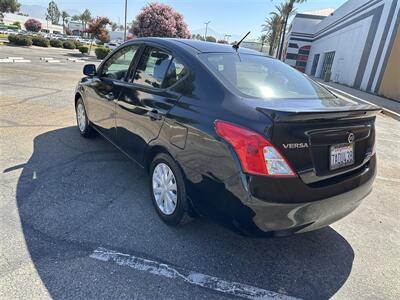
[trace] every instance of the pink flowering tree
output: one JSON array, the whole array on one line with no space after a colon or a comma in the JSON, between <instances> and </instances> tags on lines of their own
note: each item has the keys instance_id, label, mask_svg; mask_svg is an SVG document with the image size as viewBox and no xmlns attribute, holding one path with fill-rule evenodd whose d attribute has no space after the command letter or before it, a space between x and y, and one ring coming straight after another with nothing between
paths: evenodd
<instances>
[{"instance_id":1,"label":"pink flowering tree","mask_svg":"<svg viewBox=\"0 0 400 300\"><path fill-rule=\"evenodd\" d=\"M150 3L142 9L140 13L136 17L130 30L132 34L138 37L167 37L190 38L191 35L182 15L174 10L173 8L167 5L158 3Z\"/></svg>"},{"instance_id":2,"label":"pink flowering tree","mask_svg":"<svg viewBox=\"0 0 400 300\"><path fill-rule=\"evenodd\" d=\"M42 24L38 20L32 19L28 19L24 24L26 30L35 32L39 32L42 28Z\"/></svg>"}]
</instances>

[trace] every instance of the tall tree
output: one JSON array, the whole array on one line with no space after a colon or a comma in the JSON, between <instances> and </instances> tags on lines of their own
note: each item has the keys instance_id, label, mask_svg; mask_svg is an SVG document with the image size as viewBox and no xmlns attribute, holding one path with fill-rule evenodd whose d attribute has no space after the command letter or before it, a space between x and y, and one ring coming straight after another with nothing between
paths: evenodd
<instances>
[{"instance_id":1,"label":"tall tree","mask_svg":"<svg viewBox=\"0 0 400 300\"><path fill-rule=\"evenodd\" d=\"M65 29L67 22L68 24L68 19L70 16L66 11L62 11L61 15L62 21L63 30L65 33Z\"/></svg>"},{"instance_id":2,"label":"tall tree","mask_svg":"<svg viewBox=\"0 0 400 300\"><path fill-rule=\"evenodd\" d=\"M88 9L84 9L86 10L80 15L80 20L83 22L85 29L87 25L91 20L92 22L92 18L91 13Z\"/></svg>"},{"instance_id":3,"label":"tall tree","mask_svg":"<svg viewBox=\"0 0 400 300\"><path fill-rule=\"evenodd\" d=\"M269 55L272 56L279 43L279 38L281 34L282 24L281 18L279 14L275 12L272 12L270 17L266 19L265 23L262 25L264 33L265 32L267 32L267 41L269 45Z\"/></svg>"},{"instance_id":4,"label":"tall tree","mask_svg":"<svg viewBox=\"0 0 400 300\"><path fill-rule=\"evenodd\" d=\"M283 22L282 31L282 37L281 39L279 53L278 58L280 59L282 58L282 54L285 37L287 24L289 18L294 12L294 4L297 3L302 3L306 1L307 0L286 0L288 1L284 4L285 6L285 8L282 15Z\"/></svg>"},{"instance_id":5,"label":"tall tree","mask_svg":"<svg viewBox=\"0 0 400 300\"><path fill-rule=\"evenodd\" d=\"M0 0L0 13L14 13L19 11L21 4L16 0Z\"/></svg>"},{"instance_id":6,"label":"tall tree","mask_svg":"<svg viewBox=\"0 0 400 300\"><path fill-rule=\"evenodd\" d=\"M268 35L266 34L262 34L259 38L260 44L261 42L260 52L263 52L263 48L265 44L267 41L267 39Z\"/></svg>"},{"instance_id":7,"label":"tall tree","mask_svg":"<svg viewBox=\"0 0 400 300\"><path fill-rule=\"evenodd\" d=\"M47 9L46 19L50 21L51 21L52 24L59 24L59 22L61 14L59 9L58 8L57 4L53 1L51 1Z\"/></svg>"},{"instance_id":8,"label":"tall tree","mask_svg":"<svg viewBox=\"0 0 400 300\"><path fill-rule=\"evenodd\" d=\"M112 31L116 31L118 27L118 24L114 22L111 24L111 27Z\"/></svg>"},{"instance_id":9,"label":"tall tree","mask_svg":"<svg viewBox=\"0 0 400 300\"><path fill-rule=\"evenodd\" d=\"M83 30L84 32L87 28L87 24L92 21L92 18L91 13L88 9L84 9L86 10L79 16L80 18L81 23L82 22Z\"/></svg>"},{"instance_id":10,"label":"tall tree","mask_svg":"<svg viewBox=\"0 0 400 300\"><path fill-rule=\"evenodd\" d=\"M92 41L90 47L89 53L90 53L93 41L96 38L103 42L108 42L110 41L110 37L106 28L107 25L111 24L111 21L106 17L98 17L88 22L89 26L87 31L91 34L92 38Z\"/></svg>"}]
</instances>

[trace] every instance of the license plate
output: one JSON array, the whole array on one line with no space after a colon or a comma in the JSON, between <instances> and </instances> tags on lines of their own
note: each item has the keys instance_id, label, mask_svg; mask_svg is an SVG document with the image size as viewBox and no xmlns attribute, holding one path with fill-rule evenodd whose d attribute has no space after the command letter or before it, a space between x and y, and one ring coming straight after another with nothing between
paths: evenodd
<instances>
[{"instance_id":1,"label":"license plate","mask_svg":"<svg viewBox=\"0 0 400 300\"><path fill-rule=\"evenodd\" d=\"M334 145L330 146L330 170L333 170L354 164L354 144L340 144L338 145Z\"/></svg>"}]
</instances>

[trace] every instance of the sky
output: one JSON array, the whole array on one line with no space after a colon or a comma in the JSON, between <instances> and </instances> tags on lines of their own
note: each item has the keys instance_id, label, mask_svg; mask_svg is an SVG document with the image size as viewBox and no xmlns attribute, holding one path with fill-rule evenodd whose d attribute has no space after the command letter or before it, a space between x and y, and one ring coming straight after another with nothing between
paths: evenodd
<instances>
[{"instance_id":1,"label":"sky","mask_svg":"<svg viewBox=\"0 0 400 300\"><path fill-rule=\"evenodd\" d=\"M270 12L274 11L274 6L284 1L282 0L168 0L157 0L156 2L166 3L184 15L184 19L188 25L190 30L198 30L205 27L204 22L211 21L209 27L217 32L222 34L243 35L249 31L252 31L250 37L255 38L261 35L261 25L264 21ZM124 17L124 0L55 0L60 10L68 10L72 9L81 12L87 8L91 11L93 16L107 16L113 21L123 23ZM299 12L323 8L336 8L343 4L347 0L308 0L304 3L296 5L298 13ZM131 22L143 6L152 1L138 0L128 0L128 22ZM22 5L39 5L47 7L49 0L18 0Z\"/></svg>"}]
</instances>

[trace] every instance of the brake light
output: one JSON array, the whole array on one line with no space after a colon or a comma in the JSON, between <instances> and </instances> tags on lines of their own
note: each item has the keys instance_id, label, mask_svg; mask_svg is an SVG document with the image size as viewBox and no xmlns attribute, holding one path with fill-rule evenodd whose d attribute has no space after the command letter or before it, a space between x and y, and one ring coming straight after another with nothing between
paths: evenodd
<instances>
[{"instance_id":1,"label":"brake light","mask_svg":"<svg viewBox=\"0 0 400 300\"><path fill-rule=\"evenodd\" d=\"M258 133L224 121L216 120L215 123L216 133L227 142L232 145L240 160L244 172L247 173L259 175L276 176L295 176L295 174L290 166L280 153L271 143Z\"/></svg>"}]
</instances>

